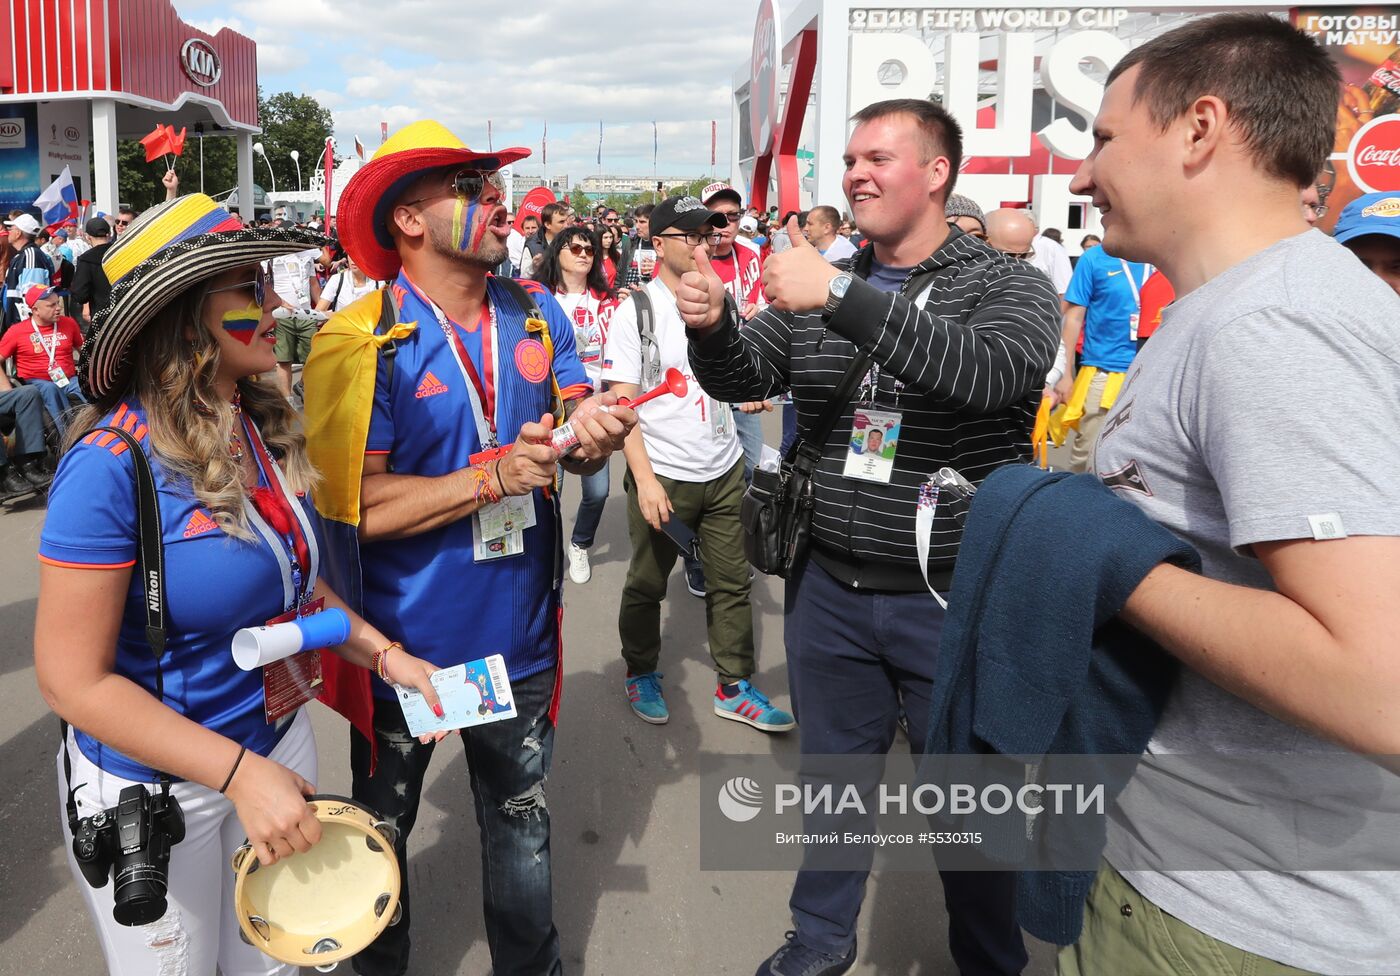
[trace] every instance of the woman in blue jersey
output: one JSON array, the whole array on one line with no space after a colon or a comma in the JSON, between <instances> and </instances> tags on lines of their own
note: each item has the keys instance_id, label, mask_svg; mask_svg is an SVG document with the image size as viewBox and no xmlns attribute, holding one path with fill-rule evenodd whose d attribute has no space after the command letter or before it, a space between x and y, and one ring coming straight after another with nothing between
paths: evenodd
<instances>
[{"instance_id":1,"label":"woman in blue jersey","mask_svg":"<svg viewBox=\"0 0 1400 976\"><path fill-rule=\"evenodd\" d=\"M280 304L261 271L261 261L318 245L317 235L296 231L250 230L206 196L190 194L148 211L111 247L102 265L113 286L111 302L96 316L79 377L92 404L70 424L71 443L58 468L40 543L41 574L35 645L37 680L50 707L74 727L66 746L80 819L112 808L123 788L169 775L184 816L187 834L170 852L167 911L151 924L128 927L114 921L114 883L95 889L81 876L69 847L70 866L96 923L110 973L287 974L295 972L242 942L232 906L231 854L248 838L263 865L310 848L321 832L307 801L317 775L315 741L303 708L269 721L261 670L240 671L230 654L233 633L315 604L345 608L318 577L317 516L307 496L316 480L291 406L258 376L275 368L272 310ZM126 440L93 427L118 427L131 435L152 463L160 509L168 640L159 664L164 698L156 698L156 662L146 638L145 599L139 575L135 468ZM351 639L334 651L350 663L374 668L380 678L419 689L438 707L429 679L433 668L351 613ZM61 809L69 798L60 754Z\"/></svg>"}]
</instances>

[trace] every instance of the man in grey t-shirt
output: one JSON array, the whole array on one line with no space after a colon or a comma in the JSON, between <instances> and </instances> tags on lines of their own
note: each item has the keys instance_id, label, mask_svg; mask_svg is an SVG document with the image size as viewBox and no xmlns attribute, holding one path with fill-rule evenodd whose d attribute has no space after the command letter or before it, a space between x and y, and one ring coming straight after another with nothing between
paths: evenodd
<instances>
[{"instance_id":1,"label":"man in grey t-shirt","mask_svg":"<svg viewBox=\"0 0 1400 976\"><path fill-rule=\"evenodd\" d=\"M1227 14L1193 22L1134 49L1113 69L1094 131L1097 146L1072 185L1102 209L1108 253L1160 266L1180 295L1132 368L1098 441L1095 465L1101 480L1199 549L1203 574L1159 566L1130 598L1121 616L1185 665L1139 771L1111 814L1106 860L1088 900L1083 938L1060 954L1061 973L1249 972L1394 973L1400 965L1400 872L1300 870L1259 857L1256 871L1183 869L1238 866L1257 850L1261 832L1282 822L1304 839L1324 844L1349 838L1375 799L1375 776L1334 777L1325 797L1301 784L1250 772L1282 755L1331 754L1340 766L1354 753L1400 754L1400 397L1400 300L1340 245L1304 224L1296 200L1332 147L1338 79L1335 67L1314 41L1265 14ZM1168 754L1253 755L1229 780L1161 774Z\"/></svg>"}]
</instances>

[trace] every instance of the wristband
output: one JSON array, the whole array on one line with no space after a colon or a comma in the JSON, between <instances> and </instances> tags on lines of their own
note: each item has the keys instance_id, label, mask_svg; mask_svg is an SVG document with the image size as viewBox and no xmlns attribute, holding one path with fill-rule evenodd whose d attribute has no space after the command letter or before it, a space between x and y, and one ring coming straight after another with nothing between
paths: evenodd
<instances>
[{"instance_id":1,"label":"wristband","mask_svg":"<svg viewBox=\"0 0 1400 976\"><path fill-rule=\"evenodd\" d=\"M500 486L500 495L497 499L498 501L509 494L504 485L503 477L500 472L500 459L497 459L494 466L494 473L497 481Z\"/></svg>"},{"instance_id":2,"label":"wristband","mask_svg":"<svg viewBox=\"0 0 1400 976\"><path fill-rule=\"evenodd\" d=\"M246 746L242 746L238 755L223 784L218 791L221 795L225 794L247 750Z\"/></svg>"}]
</instances>

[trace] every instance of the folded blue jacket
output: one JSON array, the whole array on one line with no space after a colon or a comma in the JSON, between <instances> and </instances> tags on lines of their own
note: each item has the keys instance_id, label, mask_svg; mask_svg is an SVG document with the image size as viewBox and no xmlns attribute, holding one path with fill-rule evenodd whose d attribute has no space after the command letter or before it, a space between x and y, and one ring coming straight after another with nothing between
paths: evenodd
<instances>
[{"instance_id":1,"label":"folded blue jacket","mask_svg":"<svg viewBox=\"0 0 1400 976\"><path fill-rule=\"evenodd\" d=\"M1178 664L1149 639L1115 619L1129 596L1153 568L1164 561L1199 571L1198 553L1090 475L1047 473L1031 466L1013 465L993 471L976 493L961 542L935 673L925 755L974 754L1008 756L1009 781L1048 755L1137 756L1145 749L1175 680ZM1093 870L1021 870L1017 882L1017 920L1026 931L1043 940L1065 946L1078 940ZM1030 838L1025 818L981 816L979 827L996 820L984 854L1009 864L1073 850L1081 864L1087 847L1096 864L1106 837L1105 818L1035 816ZM1100 777L1110 802L1125 786L1132 769L1120 759L1105 763ZM924 777L936 780L940 775L936 758L923 762Z\"/></svg>"}]
</instances>

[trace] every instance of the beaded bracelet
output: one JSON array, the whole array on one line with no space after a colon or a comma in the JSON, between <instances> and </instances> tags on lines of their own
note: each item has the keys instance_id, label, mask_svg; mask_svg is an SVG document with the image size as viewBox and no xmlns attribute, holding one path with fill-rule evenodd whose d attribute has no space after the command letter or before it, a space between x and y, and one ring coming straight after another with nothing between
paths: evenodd
<instances>
[{"instance_id":1,"label":"beaded bracelet","mask_svg":"<svg viewBox=\"0 0 1400 976\"><path fill-rule=\"evenodd\" d=\"M403 649L400 642L394 641L384 648L373 652L371 663L371 670L383 681L387 684L393 684L387 670L387 656L390 650L396 648Z\"/></svg>"}]
</instances>

